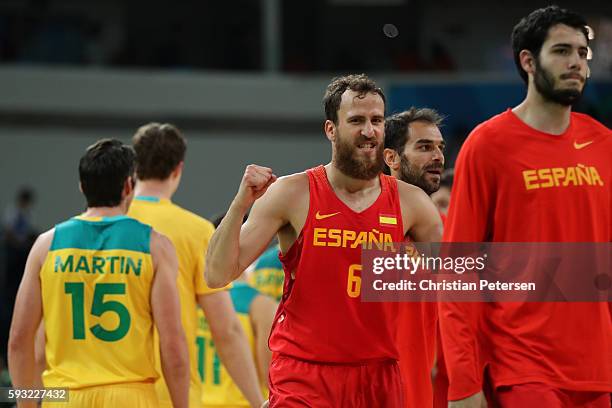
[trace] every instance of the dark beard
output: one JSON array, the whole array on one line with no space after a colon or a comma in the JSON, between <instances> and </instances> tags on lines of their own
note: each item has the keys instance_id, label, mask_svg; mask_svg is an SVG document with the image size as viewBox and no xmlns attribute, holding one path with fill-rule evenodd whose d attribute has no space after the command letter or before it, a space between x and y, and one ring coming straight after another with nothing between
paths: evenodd
<instances>
[{"instance_id":1,"label":"dark beard","mask_svg":"<svg viewBox=\"0 0 612 408\"><path fill-rule=\"evenodd\" d=\"M360 160L354 157L355 154L358 148L354 145L350 143L342 141L339 137L336 142L336 149L335 166L344 174L355 179L366 180L370 180L376 177L382 172L384 165L384 160L383 155L384 145L379 143L376 148L376 155L373 161Z\"/></svg>"},{"instance_id":2,"label":"dark beard","mask_svg":"<svg viewBox=\"0 0 612 408\"><path fill-rule=\"evenodd\" d=\"M428 182L425 178L427 168L422 170L416 169L410 165L410 162L406 159L404 155L400 155L400 164L399 175L400 180L419 187L429 196L438 190L440 186L440 182ZM435 166L428 166L432 168L441 169L441 167Z\"/></svg>"},{"instance_id":3,"label":"dark beard","mask_svg":"<svg viewBox=\"0 0 612 408\"><path fill-rule=\"evenodd\" d=\"M570 106L576 103L582 95L582 91L574 89L555 89L555 80L551 73L540 65L539 59L535 59L536 69L534 76L534 83L537 90L545 99L551 102L559 104L563 106Z\"/></svg>"}]
</instances>

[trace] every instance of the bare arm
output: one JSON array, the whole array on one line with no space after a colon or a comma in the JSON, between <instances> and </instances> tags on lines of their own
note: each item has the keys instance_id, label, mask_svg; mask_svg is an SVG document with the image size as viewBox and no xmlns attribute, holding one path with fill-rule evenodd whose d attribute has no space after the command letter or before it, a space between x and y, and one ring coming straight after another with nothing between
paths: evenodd
<instances>
[{"instance_id":1,"label":"bare arm","mask_svg":"<svg viewBox=\"0 0 612 408\"><path fill-rule=\"evenodd\" d=\"M487 408L487 404L486 399L483 392L480 391L464 399L456 401L448 401L448 408Z\"/></svg>"},{"instance_id":2,"label":"bare arm","mask_svg":"<svg viewBox=\"0 0 612 408\"><path fill-rule=\"evenodd\" d=\"M53 230L41 235L34 244L28 257L23 277L17 294L10 331L8 349L9 370L14 388L33 388L41 381L36 378L37 372L35 358L35 336L42 318L42 300L39 273L49 249L53 236ZM35 407L37 402L19 402L18 407Z\"/></svg>"},{"instance_id":3,"label":"bare arm","mask_svg":"<svg viewBox=\"0 0 612 408\"><path fill-rule=\"evenodd\" d=\"M190 379L187 343L181 321L179 297L176 283L178 267L178 262L173 245L167 238L154 231L151 236L151 252L155 268L155 276L153 282L151 296L152 313L159 334L161 362L163 374L171 397L174 408L188 407L189 401L189 383Z\"/></svg>"},{"instance_id":4,"label":"bare arm","mask_svg":"<svg viewBox=\"0 0 612 408\"><path fill-rule=\"evenodd\" d=\"M202 308L207 318L215 346L219 354L220 359L235 383L252 406L260 407L264 400L260 390L255 365L246 336L234 309L231 299L227 290L206 295L198 295L198 302Z\"/></svg>"},{"instance_id":5,"label":"bare arm","mask_svg":"<svg viewBox=\"0 0 612 408\"><path fill-rule=\"evenodd\" d=\"M232 203L225 217L213 235L209 244L206 260L205 277L208 286L212 288L220 288L237 278L244 269L249 265L262 253L279 229L288 222L285 216L287 201L285 182L275 183L276 177L269 168L249 164L246 169L237 194ZM255 204L246 223L242 226L242 221L244 216L253 203Z\"/></svg>"},{"instance_id":6,"label":"bare arm","mask_svg":"<svg viewBox=\"0 0 612 408\"><path fill-rule=\"evenodd\" d=\"M259 372L260 382L267 385L269 367L271 359L271 352L268 346L268 339L276 311L279 304L269 297L264 295L259 295L253 301L250 308L250 317L251 323L254 329L256 348L256 355L257 367Z\"/></svg>"},{"instance_id":7,"label":"bare arm","mask_svg":"<svg viewBox=\"0 0 612 408\"><path fill-rule=\"evenodd\" d=\"M36 381L35 388L43 388L42 375L46 367L46 357L45 348L46 344L45 337L45 330L44 321L41 321L36 333L35 338L35 347Z\"/></svg>"},{"instance_id":8,"label":"bare arm","mask_svg":"<svg viewBox=\"0 0 612 408\"><path fill-rule=\"evenodd\" d=\"M442 239L442 222L438 211L430 198L419 188L400 181L398 181L398 187L402 208L402 217L404 221L405 235L407 234L416 242L440 242Z\"/></svg>"}]
</instances>

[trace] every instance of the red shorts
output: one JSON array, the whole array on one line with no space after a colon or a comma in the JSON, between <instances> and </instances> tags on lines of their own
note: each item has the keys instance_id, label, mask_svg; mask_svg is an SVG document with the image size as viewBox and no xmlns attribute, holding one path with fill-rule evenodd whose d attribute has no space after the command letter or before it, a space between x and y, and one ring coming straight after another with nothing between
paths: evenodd
<instances>
[{"instance_id":1,"label":"red shorts","mask_svg":"<svg viewBox=\"0 0 612 408\"><path fill-rule=\"evenodd\" d=\"M561 390L545 384L539 383L528 383L511 386L503 386L498 388L494 393L494 397L495 403L491 406L500 408L515 407L567 408L610 408L610 394L605 392L592 392Z\"/></svg>"},{"instance_id":2,"label":"red shorts","mask_svg":"<svg viewBox=\"0 0 612 408\"><path fill-rule=\"evenodd\" d=\"M328 408L346 407L357 408L404 408L403 388L400 371L396 361L388 361L350 365L346 364L331 364L308 362L278 355L274 358L270 366L269 373L270 393L269 397L270 407L305 407Z\"/></svg>"}]
</instances>

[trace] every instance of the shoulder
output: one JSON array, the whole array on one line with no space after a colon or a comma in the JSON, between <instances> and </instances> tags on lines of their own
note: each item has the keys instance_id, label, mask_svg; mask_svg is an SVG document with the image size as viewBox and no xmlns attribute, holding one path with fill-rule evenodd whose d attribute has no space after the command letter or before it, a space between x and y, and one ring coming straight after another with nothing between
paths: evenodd
<instances>
[{"instance_id":1,"label":"shoulder","mask_svg":"<svg viewBox=\"0 0 612 408\"><path fill-rule=\"evenodd\" d=\"M284 225L291 224L294 226L303 224L302 216L305 220L308 211L309 201L309 188L308 175L303 172L281 177L271 184L263 195L255 201L251 209L245 225L263 227L269 232L275 227L282 228Z\"/></svg>"},{"instance_id":2,"label":"shoulder","mask_svg":"<svg viewBox=\"0 0 612 408\"><path fill-rule=\"evenodd\" d=\"M609 137L612 136L612 131L603 124L598 121L590 116L585 114L576 112L572 112L572 120L576 121L577 124L582 127L587 127L589 131L592 131L606 135Z\"/></svg>"},{"instance_id":3,"label":"shoulder","mask_svg":"<svg viewBox=\"0 0 612 408\"><path fill-rule=\"evenodd\" d=\"M398 180L398 190L404 223L405 232L418 225L439 224L441 230L441 221L437 210L430 197L420 188Z\"/></svg>"},{"instance_id":4,"label":"shoulder","mask_svg":"<svg viewBox=\"0 0 612 408\"><path fill-rule=\"evenodd\" d=\"M309 184L307 172L300 172L278 178L278 180L270 186L270 191L280 192L284 193L293 194L301 194L307 192L309 188L308 186Z\"/></svg>"},{"instance_id":5,"label":"shoulder","mask_svg":"<svg viewBox=\"0 0 612 408\"><path fill-rule=\"evenodd\" d=\"M418 187L399 180L397 181L398 188L398 193L403 214L411 214L409 215L419 214L424 215L430 208L435 208L431 199L422 189Z\"/></svg>"},{"instance_id":6,"label":"shoulder","mask_svg":"<svg viewBox=\"0 0 612 408\"><path fill-rule=\"evenodd\" d=\"M495 161L502 157L509 147L509 143L514 143L513 138L509 137L509 133L513 132L516 128L518 118L514 117L510 109L477 125L467 137L461 146L455 165L456 168L462 168L467 162L471 166L484 167L489 168L496 165Z\"/></svg>"},{"instance_id":7,"label":"shoulder","mask_svg":"<svg viewBox=\"0 0 612 408\"><path fill-rule=\"evenodd\" d=\"M58 231L59 232L63 230L69 229L76 226L80 225L80 221L76 218L72 218L65 220L55 225L54 231Z\"/></svg>"},{"instance_id":8,"label":"shoulder","mask_svg":"<svg viewBox=\"0 0 612 408\"><path fill-rule=\"evenodd\" d=\"M281 213L294 210L298 208L305 203L308 203L309 186L308 175L304 172L284 176L279 178L271 185L263 196L255 202L257 208L265 207Z\"/></svg>"},{"instance_id":9,"label":"shoulder","mask_svg":"<svg viewBox=\"0 0 612 408\"><path fill-rule=\"evenodd\" d=\"M55 234L55 228L53 228L39 235L34 243L30 252L30 256L37 260L41 264L43 263L52 246Z\"/></svg>"},{"instance_id":10,"label":"shoulder","mask_svg":"<svg viewBox=\"0 0 612 408\"><path fill-rule=\"evenodd\" d=\"M55 228L53 228L41 234L40 234L37 239L35 245L36 245L43 247L47 252L51 246L52 243L55 235Z\"/></svg>"},{"instance_id":11,"label":"shoulder","mask_svg":"<svg viewBox=\"0 0 612 408\"><path fill-rule=\"evenodd\" d=\"M151 230L150 243L151 255L155 258L160 257L164 258L170 256L175 256L175 250L174 246L169 238L154 229Z\"/></svg>"},{"instance_id":12,"label":"shoulder","mask_svg":"<svg viewBox=\"0 0 612 408\"><path fill-rule=\"evenodd\" d=\"M508 130L512 125L512 114L511 110L507 110L477 125L470 133L463 144L462 149L486 150L487 149L494 144L507 139L505 136Z\"/></svg>"},{"instance_id":13,"label":"shoulder","mask_svg":"<svg viewBox=\"0 0 612 408\"><path fill-rule=\"evenodd\" d=\"M171 207L175 213L177 218L181 220L182 224L186 228L193 231L199 235L211 235L214 231L214 225L210 221L203 217L197 214L178 205L173 203Z\"/></svg>"},{"instance_id":14,"label":"shoulder","mask_svg":"<svg viewBox=\"0 0 612 408\"><path fill-rule=\"evenodd\" d=\"M129 242L134 244L140 242L149 242L147 251L150 251L150 236L153 230L152 226L142 222L137 219L128 216L123 219L112 224L112 233L115 238L124 237Z\"/></svg>"},{"instance_id":15,"label":"shoulder","mask_svg":"<svg viewBox=\"0 0 612 408\"><path fill-rule=\"evenodd\" d=\"M128 215L127 217L122 220L118 223L115 225L119 225L124 228L141 228L146 230L152 228L151 226L147 224L140 221L140 220Z\"/></svg>"},{"instance_id":16,"label":"shoulder","mask_svg":"<svg viewBox=\"0 0 612 408\"><path fill-rule=\"evenodd\" d=\"M403 203L405 201L409 203L414 200L420 201L421 200L430 200L426 193L420 188L414 185L405 182L401 180L397 180L398 193Z\"/></svg>"}]
</instances>

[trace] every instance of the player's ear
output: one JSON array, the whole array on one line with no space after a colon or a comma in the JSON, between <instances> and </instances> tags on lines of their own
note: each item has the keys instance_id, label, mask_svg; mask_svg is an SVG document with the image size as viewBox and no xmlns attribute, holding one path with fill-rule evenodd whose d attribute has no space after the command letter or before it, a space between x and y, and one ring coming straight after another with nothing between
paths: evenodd
<instances>
[{"instance_id":1,"label":"player's ear","mask_svg":"<svg viewBox=\"0 0 612 408\"><path fill-rule=\"evenodd\" d=\"M79 190L82 194L83 192L82 183L79 181Z\"/></svg>"},{"instance_id":2,"label":"player's ear","mask_svg":"<svg viewBox=\"0 0 612 408\"><path fill-rule=\"evenodd\" d=\"M125 181L124 184L122 194L123 198L124 197L130 196L134 190L134 186L135 186L133 177L132 176L128 176Z\"/></svg>"},{"instance_id":3,"label":"player's ear","mask_svg":"<svg viewBox=\"0 0 612 408\"><path fill-rule=\"evenodd\" d=\"M385 162L390 169L394 171L398 170L400 166L400 158L398 153L394 150L389 148L385 148L383 154Z\"/></svg>"},{"instance_id":4,"label":"player's ear","mask_svg":"<svg viewBox=\"0 0 612 408\"><path fill-rule=\"evenodd\" d=\"M336 126L334 122L330 120L326 120L324 124L324 130L327 137L330 141L334 142L336 138Z\"/></svg>"},{"instance_id":5,"label":"player's ear","mask_svg":"<svg viewBox=\"0 0 612 408\"><path fill-rule=\"evenodd\" d=\"M536 65L535 57L533 55L529 50L522 50L519 54L519 59L521 66L525 72L533 74L535 73Z\"/></svg>"},{"instance_id":6,"label":"player's ear","mask_svg":"<svg viewBox=\"0 0 612 408\"><path fill-rule=\"evenodd\" d=\"M184 167L184 161L181 161L175 168L172 173L172 177L175 178L181 175Z\"/></svg>"}]
</instances>

